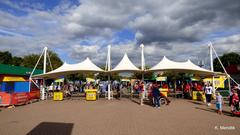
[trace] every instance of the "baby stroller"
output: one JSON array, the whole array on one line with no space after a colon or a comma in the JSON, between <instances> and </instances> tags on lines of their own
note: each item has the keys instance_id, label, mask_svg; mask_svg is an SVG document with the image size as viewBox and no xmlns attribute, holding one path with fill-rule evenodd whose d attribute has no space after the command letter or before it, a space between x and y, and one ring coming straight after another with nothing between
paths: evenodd
<instances>
[{"instance_id":1,"label":"baby stroller","mask_svg":"<svg viewBox=\"0 0 240 135\"><path fill-rule=\"evenodd\" d=\"M64 97L68 99L70 99L72 96L71 92L68 90L64 90Z\"/></svg>"},{"instance_id":2,"label":"baby stroller","mask_svg":"<svg viewBox=\"0 0 240 135\"><path fill-rule=\"evenodd\" d=\"M163 97L161 95L159 101L160 105L166 105L167 103L166 99ZM154 103L154 99L152 95L149 95L149 100L150 98L151 105L155 106Z\"/></svg>"},{"instance_id":3,"label":"baby stroller","mask_svg":"<svg viewBox=\"0 0 240 135\"><path fill-rule=\"evenodd\" d=\"M237 102L236 104L235 102L232 112L232 116L240 116L239 106L239 102Z\"/></svg>"}]
</instances>

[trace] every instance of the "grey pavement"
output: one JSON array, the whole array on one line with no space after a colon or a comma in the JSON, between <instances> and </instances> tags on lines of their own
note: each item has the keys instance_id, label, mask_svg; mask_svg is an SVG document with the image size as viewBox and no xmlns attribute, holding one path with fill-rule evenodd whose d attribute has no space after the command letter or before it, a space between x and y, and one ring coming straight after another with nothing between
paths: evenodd
<instances>
[{"instance_id":1,"label":"grey pavement","mask_svg":"<svg viewBox=\"0 0 240 135\"><path fill-rule=\"evenodd\" d=\"M47 134L68 135L72 134L75 135L169 135L215 135L224 134L235 135L240 134L240 121L239 117L232 117L229 112L230 108L224 105L224 115L218 115L215 111L214 105L208 107L201 102L179 99L172 99L170 106L163 106L160 108L154 108L148 105L139 106L139 104L128 99L114 100L108 101L104 99L101 99L97 101L74 100L54 101L50 100L33 103L28 105L19 106L10 109L6 108L1 108L0 115L0 135L15 135L36 134L49 135Z\"/></svg>"}]
</instances>

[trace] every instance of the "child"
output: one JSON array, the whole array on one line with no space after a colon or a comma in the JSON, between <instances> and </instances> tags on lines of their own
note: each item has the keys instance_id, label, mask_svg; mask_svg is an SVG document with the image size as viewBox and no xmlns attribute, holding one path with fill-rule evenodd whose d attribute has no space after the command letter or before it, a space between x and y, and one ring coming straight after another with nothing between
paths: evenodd
<instances>
[{"instance_id":1,"label":"child","mask_svg":"<svg viewBox=\"0 0 240 135\"><path fill-rule=\"evenodd\" d=\"M221 94L218 92L216 94L216 103L217 113L221 115L222 113L222 106L223 102Z\"/></svg>"}]
</instances>

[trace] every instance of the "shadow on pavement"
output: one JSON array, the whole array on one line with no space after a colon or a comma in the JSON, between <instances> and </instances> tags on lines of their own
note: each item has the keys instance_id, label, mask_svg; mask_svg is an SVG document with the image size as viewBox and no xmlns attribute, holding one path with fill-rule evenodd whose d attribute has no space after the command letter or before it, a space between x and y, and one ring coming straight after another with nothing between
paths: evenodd
<instances>
[{"instance_id":1,"label":"shadow on pavement","mask_svg":"<svg viewBox=\"0 0 240 135\"><path fill-rule=\"evenodd\" d=\"M137 100L133 98L131 100L132 102L137 104L140 105L140 102L139 101L135 101ZM138 100L139 100L139 99L138 98Z\"/></svg>"},{"instance_id":2,"label":"shadow on pavement","mask_svg":"<svg viewBox=\"0 0 240 135\"><path fill-rule=\"evenodd\" d=\"M73 127L74 124L72 123L64 123L48 122L42 122L33 129L28 133L26 134L29 135L71 135Z\"/></svg>"},{"instance_id":3,"label":"shadow on pavement","mask_svg":"<svg viewBox=\"0 0 240 135\"><path fill-rule=\"evenodd\" d=\"M194 107L197 109L211 112L216 113L216 109L208 108L204 108ZM222 113L227 116L232 116L232 113L231 112L225 111L223 109Z\"/></svg>"},{"instance_id":4,"label":"shadow on pavement","mask_svg":"<svg viewBox=\"0 0 240 135\"><path fill-rule=\"evenodd\" d=\"M194 101L188 101L188 102L198 105L203 105L205 104L200 102Z\"/></svg>"}]
</instances>

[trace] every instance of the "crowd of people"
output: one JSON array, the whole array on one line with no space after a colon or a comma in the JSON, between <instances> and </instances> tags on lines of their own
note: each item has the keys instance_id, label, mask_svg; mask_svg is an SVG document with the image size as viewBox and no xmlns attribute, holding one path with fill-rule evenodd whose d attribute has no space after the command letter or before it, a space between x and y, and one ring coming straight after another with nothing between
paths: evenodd
<instances>
[{"instance_id":1,"label":"crowd of people","mask_svg":"<svg viewBox=\"0 0 240 135\"><path fill-rule=\"evenodd\" d=\"M125 89L129 90L130 93L139 95L140 102L141 106L143 104L143 100L146 96L155 108L160 108L161 104L160 99L164 99L165 100L167 105L171 102L167 96L162 93L160 89L167 89L169 93L169 87L168 83L164 82L163 83L151 82L146 83L141 81L136 81L133 85L129 82L125 83L114 81L112 82L111 83L111 91L115 90L117 93L116 98L120 98L120 91L125 88ZM220 92L218 90L214 93L212 85L209 83L204 83L196 82L192 83L184 82L181 85L176 87L176 91L182 91L183 93L183 97L187 99L191 99L192 97L192 91L201 91L203 94L205 98L203 99L207 106L211 106L212 101L213 97L215 97L215 101L217 112L217 113L222 114L223 98ZM48 95L52 96L54 91L61 91L63 92L65 97L71 97L74 92L79 92L83 94L85 89L98 89L99 93L106 93L108 90L108 84L107 80L102 82L94 83L95 82L91 82L69 83L53 83L47 87ZM232 113L240 111L239 110L240 88L238 87L233 87L230 93L229 100L229 106L231 107L231 111Z\"/></svg>"},{"instance_id":2,"label":"crowd of people","mask_svg":"<svg viewBox=\"0 0 240 135\"><path fill-rule=\"evenodd\" d=\"M233 114L235 113L240 114L239 111L239 104L240 94L240 90L239 86L236 86L232 88L231 89L229 96L229 105L231 108L231 113ZM206 97L206 102L207 106L211 106L211 102L212 98L214 95L213 91L213 87L209 84L205 85L204 89L205 99ZM222 107L224 103L223 98L220 92L221 91L217 91L215 92L216 96L216 100L215 103L217 111L218 114L222 114Z\"/></svg>"},{"instance_id":3,"label":"crowd of people","mask_svg":"<svg viewBox=\"0 0 240 135\"><path fill-rule=\"evenodd\" d=\"M98 84L97 83L89 82L81 82L75 83L71 82L67 83L60 82L58 83L51 83L51 85L47 86L47 93L49 97L52 97L53 96L53 92L59 92L59 91L63 92L65 97L71 97L73 93L82 93L86 92L83 90L88 89L94 89L98 88Z\"/></svg>"}]
</instances>

